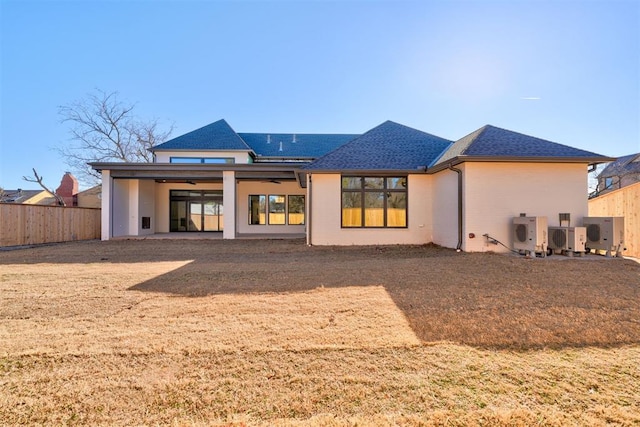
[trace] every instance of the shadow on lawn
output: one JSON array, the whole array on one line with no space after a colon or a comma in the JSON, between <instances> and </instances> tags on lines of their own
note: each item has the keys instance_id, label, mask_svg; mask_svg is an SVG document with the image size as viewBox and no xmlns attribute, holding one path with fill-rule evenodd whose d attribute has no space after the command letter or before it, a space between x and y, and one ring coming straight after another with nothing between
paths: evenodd
<instances>
[{"instance_id":1,"label":"shadow on lawn","mask_svg":"<svg viewBox=\"0 0 640 427\"><path fill-rule=\"evenodd\" d=\"M433 246L309 247L299 240L221 241L148 240L139 241L102 242L95 245L78 245L76 252L57 262L111 262L116 269L120 263L190 260L187 265L131 287L133 291L160 292L192 297L225 294L291 293L308 291L320 287L371 286L382 285L405 316L416 335L425 342L448 341L484 348L534 349L593 346L610 347L640 343L640 265L632 261L592 256L588 260L557 257L529 260L521 257L492 254L466 254ZM25 256L25 263L46 262L50 254L46 251ZM0 265L9 258L1 257Z\"/></svg>"},{"instance_id":2,"label":"shadow on lawn","mask_svg":"<svg viewBox=\"0 0 640 427\"><path fill-rule=\"evenodd\" d=\"M405 316L417 336L425 342L448 341L484 348L528 349L594 346L609 347L640 343L640 266L634 262L616 259L569 260L565 258L534 260L495 254L464 254L433 246L347 247L308 247L298 242L245 242L241 245L214 245L203 252L189 264L172 272L134 286L132 290L151 292L165 292L194 297L219 294L250 294L309 291L318 287L334 287L382 285Z\"/></svg>"}]
</instances>

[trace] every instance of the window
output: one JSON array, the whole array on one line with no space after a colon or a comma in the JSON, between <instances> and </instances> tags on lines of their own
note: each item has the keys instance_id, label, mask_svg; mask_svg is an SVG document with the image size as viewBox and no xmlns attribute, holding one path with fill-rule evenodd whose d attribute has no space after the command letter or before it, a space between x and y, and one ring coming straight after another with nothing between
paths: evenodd
<instances>
[{"instance_id":1,"label":"window","mask_svg":"<svg viewBox=\"0 0 640 427\"><path fill-rule=\"evenodd\" d=\"M342 227L348 228L355 227L373 227L400 228L407 227L407 177L352 177L344 176L342 180Z\"/></svg>"},{"instance_id":2,"label":"window","mask_svg":"<svg viewBox=\"0 0 640 427\"><path fill-rule=\"evenodd\" d=\"M305 195L249 195L249 225L303 225L305 222Z\"/></svg>"},{"instance_id":3,"label":"window","mask_svg":"<svg viewBox=\"0 0 640 427\"><path fill-rule=\"evenodd\" d=\"M235 158L220 158L214 157L210 158L190 157L170 157L170 163L186 163L191 164L196 163L196 164L200 163L211 164L228 164L235 163Z\"/></svg>"},{"instance_id":4,"label":"window","mask_svg":"<svg viewBox=\"0 0 640 427\"><path fill-rule=\"evenodd\" d=\"M305 222L305 195L288 195L288 225L303 225Z\"/></svg>"},{"instance_id":5,"label":"window","mask_svg":"<svg viewBox=\"0 0 640 427\"><path fill-rule=\"evenodd\" d=\"M283 225L286 223L285 212L285 195L269 195L269 217L268 222L272 225Z\"/></svg>"},{"instance_id":6,"label":"window","mask_svg":"<svg viewBox=\"0 0 640 427\"><path fill-rule=\"evenodd\" d=\"M266 195L250 195L249 198L249 225L266 225Z\"/></svg>"},{"instance_id":7,"label":"window","mask_svg":"<svg viewBox=\"0 0 640 427\"><path fill-rule=\"evenodd\" d=\"M606 177L605 180L605 189L608 189L612 187L613 185L613 177Z\"/></svg>"}]
</instances>

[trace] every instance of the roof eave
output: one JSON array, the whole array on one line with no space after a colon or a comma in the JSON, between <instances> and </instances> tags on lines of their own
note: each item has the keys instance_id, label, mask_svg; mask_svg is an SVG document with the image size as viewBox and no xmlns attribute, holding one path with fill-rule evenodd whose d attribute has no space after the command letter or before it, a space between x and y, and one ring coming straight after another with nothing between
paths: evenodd
<instances>
[{"instance_id":1,"label":"roof eave","mask_svg":"<svg viewBox=\"0 0 640 427\"><path fill-rule=\"evenodd\" d=\"M462 155L448 159L437 164L428 169L428 173L435 173L456 165L466 162L494 162L503 163L507 162L516 163L583 163L589 165L595 165L612 161L612 158L600 156L596 157L549 157L527 156L466 156Z\"/></svg>"},{"instance_id":2,"label":"roof eave","mask_svg":"<svg viewBox=\"0 0 640 427\"><path fill-rule=\"evenodd\" d=\"M378 175L384 175L399 174L403 175L410 174L421 174L427 171L426 165L425 167L420 167L413 169L375 169L371 168L367 169L303 169L299 172L310 174L331 174L354 175L361 175L365 174Z\"/></svg>"},{"instance_id":3,"label":"roof eave","mask_svg":"<svg viewBox=\"0 0 640 427\"><path fill-rule=\"evenodd\" d=\"M220 148L211 149L213 148L150 148L149 151L156 152L204 152L247 152L255 154L255 152L250 148L218 149Z\"/></svg>"}]
</instances>

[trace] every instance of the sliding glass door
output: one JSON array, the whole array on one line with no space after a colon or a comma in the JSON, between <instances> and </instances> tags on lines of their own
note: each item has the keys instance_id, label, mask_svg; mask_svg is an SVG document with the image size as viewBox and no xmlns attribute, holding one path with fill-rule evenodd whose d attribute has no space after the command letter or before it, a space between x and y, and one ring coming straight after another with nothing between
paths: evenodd
<instances>
[{"instance_id":1,"label":"sliding glass door","mask_svg":"<svg viewBox=\"0 0 640 427\"><path fill-rule=\"evenodd\" d=\"M192 231L196 232L213 231L223 231L224 216L222 197L222 191L215 191L209 190L199 191L171 190L170 195L170 231Z\"/></svg>"}]
</instances>

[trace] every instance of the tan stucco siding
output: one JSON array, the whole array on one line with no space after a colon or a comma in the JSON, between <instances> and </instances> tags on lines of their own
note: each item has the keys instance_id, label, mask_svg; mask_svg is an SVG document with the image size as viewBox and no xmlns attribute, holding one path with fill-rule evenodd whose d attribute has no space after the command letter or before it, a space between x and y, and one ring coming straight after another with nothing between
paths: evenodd
<instances>
[{"instance_id":1,"label":"tan stucco siding","mask_svg":"<svg viewBox=\"0 0 640 427\"><path fill-rule=\"evenodd\" d=\"M432 177L425 175L408 175L408 228L341 228L341 176L337 174L312 174L310 189L312 201L311 208L311 217L310 244L317 245L361 245L384 244L423 244L431 241L431 202L432 194L431 183Z\"/></svg>"},{"instance_id":2,"label":"tan stucco siding","mask_svg":"<svg viewBox=\"0 0 640 427\"><path fill-rule=\"evenodd\" d=\"M487 243L483 235L487 233L510 247L512 242L512 217L525 213L529 216L546 216L549 226L559 226L559 213L570 213L572 226L581 225L582 219L588 213L587 198L587 164L504 163L466 163L459 167L463 170L464 194L463 251L508 251L504 247ZM476 238L470 238L469 233L474 233ZM441 172L452 174L449 170Z\"/></svg>"},{"instance_id":3,"label":"tan stucco siding","mask_svg":"<svg viewBox=\"0 0 640 427\"><path fill-rule=\"evenodd\" d=\"M245 151L164 151L155 153L155 163L170 163L170 158L173 157L207 158L234 158L236 164L242 164L251 163L252 159L248 151L244 152Z\"/></svg>"},{"instance_id":4,"label":"tan stucco siding","mask_svg":"<svg viewBox=\"0 0 640 427\"><path fill-rule=\"evenodd\" d=\"M112 186L111 190L113 199L111 224L113 237L126 236L131 234L129 228L130 206L130 188L131 180L114 179L112 182Z\"/></svg>"},{"instance_id":5,"label":"tan stucco siding","mask_svg":"<svg viewBox=\"0 0 640 427\"><path fill-rule=\"evenodd\" d=\"M458 205L457 196L458 180L457 173L449 170L445 170L432 176L433 182L433 198L431 214L432 216L432 242L441 246L454 248L457 244L458 236L457 228L458 216Z\"/></svg>"},{"instance_id":6,"label":"tan stucco siding","mask_svg":"<svg viewBox=\"0 0 640 427\"><path fill-rule=\"evenodd\" d=\"M238 183L237 190L237 225L238 233L243 234L301 234L305 233L306 225L276 225L272 224L258 225L253 225L249 224L249 195L264 195L268 198L269 195L283 195L287 197L290 195L306 195L306 191L299 186L297 182L289 181L283 181L278 184L266 182L243 181Z\"/></svg>"}]
</instances>

